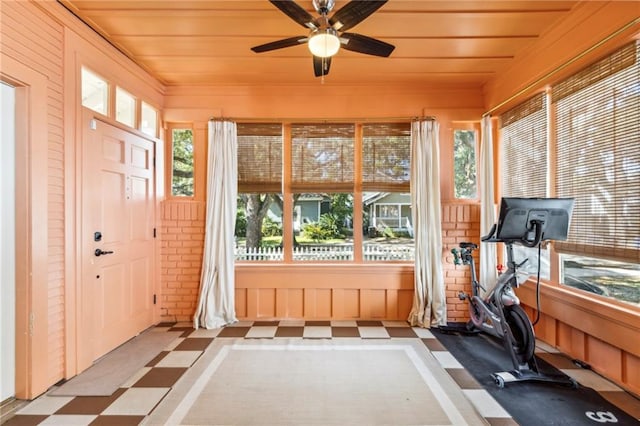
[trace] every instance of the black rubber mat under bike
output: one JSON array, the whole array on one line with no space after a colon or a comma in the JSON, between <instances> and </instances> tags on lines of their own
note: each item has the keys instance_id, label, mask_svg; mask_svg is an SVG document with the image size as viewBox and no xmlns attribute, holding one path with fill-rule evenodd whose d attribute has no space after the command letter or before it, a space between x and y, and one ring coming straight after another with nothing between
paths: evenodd
<instances>
[{"instance_id":1,"label":"black rubber mat under bike","mask_svg":"<svg viewBox=\"0 0 640 426\"><path fill-rule=\"evenodd\" d=\"M578 389L553 383L531 382L517 382L507 383L504 388L498 388L490 373L512 370L513 365L501 341L485 334L456 333L457 325L451 325L442 332L436 328L431 329L434 335L479 383L513 418L521 426L560 425L603 425L602 421L594 420L588 416L598 419L598 412L607 417L609 412L614 416L616 425L640 425L639 421L605 399L595 390L579 385ZM555 376L567 376L543 360L537 357L538 366L541 372Z\"/></svg>"}]
</instances>

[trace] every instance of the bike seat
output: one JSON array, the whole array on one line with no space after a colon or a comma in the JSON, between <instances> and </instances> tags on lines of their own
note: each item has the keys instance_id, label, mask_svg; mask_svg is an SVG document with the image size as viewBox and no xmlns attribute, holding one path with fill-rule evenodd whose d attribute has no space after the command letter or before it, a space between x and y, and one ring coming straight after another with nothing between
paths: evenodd
<instances>
[{"instance_id":1,"label":"bike seat","mask_svg":"<svg viewBox=\"0 0 640 426\"><path fill-rule=\"evenodd\" d=\"M476 244L469 242L463 242L459 244L460 248L465 249L471 248L472 249L477 249L478 246Z\"/></svg>"}]
</instances>

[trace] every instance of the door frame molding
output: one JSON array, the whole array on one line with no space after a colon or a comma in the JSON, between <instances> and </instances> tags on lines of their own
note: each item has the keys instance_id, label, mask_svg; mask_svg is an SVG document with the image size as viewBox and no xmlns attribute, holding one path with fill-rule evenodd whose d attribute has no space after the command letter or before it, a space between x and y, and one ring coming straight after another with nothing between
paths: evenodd
<instances>
[{"instance_id":1,"label":"door frame molding","mask_svg":"<svg viewBox=\"0 0 640 426\"><path fill-rule=\"evenodd\" d=\"M48 161L47 90L48 78L2 52L0 79L15 88L16 122L15 132L16 146L16 316L16 336L15 395L21 399L32 399L48 389L48 345L40 343L48 341L48 171L46 165Z\"/></svg>"},{"instance_id":2,"label":"door frame molding","mask_svg":"<svg viewBox=\"0 0 640 426\"><path fill-rule=\"evenodd\" d=\"M132 66L109 49L101 50L101 55L96 55L96 49L103 49L102 41L80 36L72 30L65 29L64 77L64 124L65 142L64 165L65 187L65 353L64 363L65 378L71 378L87 367L80 367L81 362L78 358L80 344L82 285L82 259L80 251L82 247L82 160L83 112L86 108L82 106L81 91L81 70L83 65L95 70L103 70L110 83L122 81L133 87L140 86L140 92L133 95L154 99L159 96L160 89L141 77L142 70ZM155 207L154 225L159 231L161 222L160 203L164 197L163 184L163 157L164 143L162 139L156 139L121 124L107 116L91 111L96 119L151 141L155 145L156 165L154 174L155 186ZM154 244L154 268L153 273L154 291L160 301L160 232ZM154 324L162 317L159 302L153 312Z\"/></svg>"}]
</instances>

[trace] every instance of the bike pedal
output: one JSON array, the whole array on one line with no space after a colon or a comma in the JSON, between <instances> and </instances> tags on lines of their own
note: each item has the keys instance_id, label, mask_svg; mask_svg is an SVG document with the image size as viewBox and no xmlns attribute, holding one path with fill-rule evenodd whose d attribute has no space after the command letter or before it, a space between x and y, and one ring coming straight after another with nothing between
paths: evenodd
<instances>
[{"instance_id":1,"label":"bike pedal","mask_svg":"<svg viewBox=\"0 0 640 426\"><path fill-rule=\"evenodd\" d=\"M464 300L468 299L468 295L467 294L463 292L459 292L458 296L459 300Z\"/></svg>"}]
</instances>

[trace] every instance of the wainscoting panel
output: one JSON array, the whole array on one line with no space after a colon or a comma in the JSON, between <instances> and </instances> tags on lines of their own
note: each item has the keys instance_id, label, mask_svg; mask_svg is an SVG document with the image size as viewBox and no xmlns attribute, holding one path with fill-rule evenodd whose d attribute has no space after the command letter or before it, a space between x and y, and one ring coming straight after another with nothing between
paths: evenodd
<instances>
[{"instance_id":1,"label":"wainscoting panel","mask_svg":"<svg viewBox=\"0 0 640 426\"><path fill-rule=\"evenodd\" d=\"M535 329L537 338L555 347L572 358L586 363L595 371L613 381L625 389L640 396L640 316L635 310L624 305L611 302L556 285L543 283L541 287L541 318ZM535 318L536 295L534 286L525 285L518 288L518 294L530 317Z\"/></svg>"},{"instance_id":2,"label":"wainscoting panel","mask_svg":"<svg viewBox=\"0 0 640 426\"><path fill-rule=\"evenodd\" d=\"M321 265L236 265L236 308L239 319L265 319L350 320L357 319L406 320L411 308L413 293L413 265L335 265L331 268Z\"/></svg>"}]
</instances>

